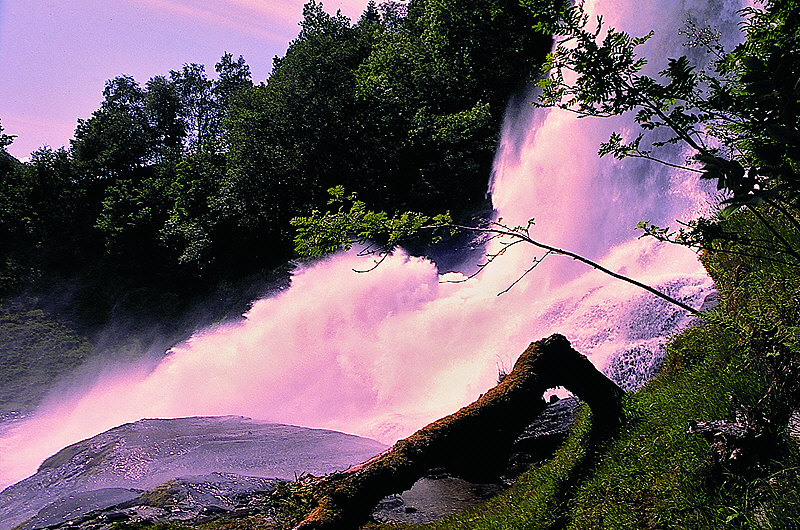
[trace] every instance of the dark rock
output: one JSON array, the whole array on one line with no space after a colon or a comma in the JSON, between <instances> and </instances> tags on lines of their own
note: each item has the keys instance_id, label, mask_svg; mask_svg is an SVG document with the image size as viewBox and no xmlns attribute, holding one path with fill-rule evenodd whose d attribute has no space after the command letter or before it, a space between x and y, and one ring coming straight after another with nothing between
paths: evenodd
<instances>
[{"instance_id":1,"label":"dark rock","mask_svg":"<svg viewBox=\"0 0 800 530\"><path fill-rule=\"evenodd\" d=\"M643 294L620 320L623 326L620 332L623 346L611 357L610 362L603 372L625 391L636 391L658 373L666 353L666 337L673 335L676 331L699 323L697 318L659 298ZM715 305L716 294L704 288L696 289L700 286L695 280L685 279L677 279L660 284L657 288L669 295L682 301L692 307L702 306L702 311ZM582 347L601 344L606 341L612 339L616 332L605 330L601 335L585 343L581 343ZM692 293L690 297L686 297L686 287Z\"/></svg>"},{"instance_id":2,"label":"dark rock","mask_svg":"<svg viewBox=\"0 0 800 530\"><path fill-rule=\"evenodd\" d=\"M248 517L259 514L260 510L256 508L237 508L230 512L230 517L233 519L238 519ZM265 502L263 506L268 506Z\"/></svg>"},{"instance_id":3,"label":"dark rock","mask_svg":"<svg viewBox=\"0 0 800 530\"><path fill-rule=\"evenodd\" d=\"M554 436L565 436L569 431L573 425L581 403L579 399L575 397L569 397L559 400L545 408L540 414L517 438L515 442L515 448L524 449L526 443L543 437Z\"/></svg>"},{"instance_id":4,"label":"dark rock","mask_svg":"<svg viewBox=\"0 0 800 530\"><path fill-rule=\"evenodd\" d=\"M704 299L700 309L701 312L708 311L715 308L719 303L719 298L718 293L715 291L708 294Z\"/></svg>"},{"instance_id":5,"label":"dark rock","mask_svg":"<svg viewBox=\"0 0 800 530\"><path fill-rule=\"evenodd\" d=\"M372 514L372 520L387 524L422 524L434 522L447 516L459 513L469 508L480 504L501 490L501 486L494 484L474 484L458 478L449 476L443 476L435 479L424 477L417 481L411 489L400 494L388 497L381 501Z\"/></svg>"},{"instance_id":6,"label":"dark rock","mask_svg":"<svg viewBox=\"0 0 800 530\"><path fill-rule=\"evenodd\" d=\"M43 508L21 528L25 530L30 530L55 526L68 521L79 522L99 514L104 509L139 497L142 492L138 490L115 488L107 488L88 492L76 493L59 499Z\"/></svg>"},{"instance_id":7,"label":"dark rock","mask_svg":"<svg viewBox=\"0 0 800 530\"><path fill-rule=\"evenodd\" d=\"M124 512L113 512L111 513L105 514L105 520L111 522L116 522L125 521L130 519L130 515Z\"/></svg>"},{"instance_id":8,"label":"dark rock","mask_svg":"<svg viewBox=\"0 0 800 530\"><path fill-rule=\"evenodd\" d=\"M627 348L613 357L604 371L615 382L626 391L636 391L655 376L660 369L666 353L666 340L652 341Z\"/></svg>"},{"instance_id":9,"label":"dark rock","mask_svg":"<svg viewBox=\"0 0 800 530\"><path fill-rule=\"evenodd\" d=\"M103 513L91 513L86 515L81 522L73 524L66 520L56 527L86 530L111 528L111 517L116 513L121 513L129 523L152 524L183 523L188 524L205 524L224 518L234 519L266 513L270 509L269 496L275 486L276 480L253 477L241 477L234 475L213 474L206 476L173 480L148 492L142 492L137 498L109 508ZM260 503L260 508L241 508L245 502ZM119 512L123 507L125 511Z\"/></svg>"},{"instance_id":10,"label":"dark rock","mask_svg":"<svg viewBox=\"0 0 800 530\"><path fill-rule=\"evenodd\" d=\"M796 443L800 444L800 409L795 409L791 414L788 423L787 427L787 431L789 435Z\"/></svg>"},{"instance_id":11,"label":"dark rock","mask_svg":"<svg viewBox=\"0 0 800 530\"><path fill-rule=\"evenodd\" d=\"M376 511L391 511L404 506L405 503L401 496L397 495L393 495L382 500L377 507Z\"/></svg>"},{"instance_id":12,"label":"dark rock","mask_svg":"<svg viewBox=\"0 0 800 530\"><path fill-rule=\"evenodd\" d=\"M569 397L550 404L524 431L515 441L509 458L507 467L501 478L502 483L509 484L518 476L534 465L550 457L563 442L574 424L581 401L574 397Z\"/></svg>"},{"instance_id":13,"label":"dark rock","mask_svg":"<svg viewBox=\"0 0 800 530\"><path fill-rule=\"evenodd\" d=\"M726 468L730 469L743 470L759 465L765 460L772 457L771 451L764 449L773 447L769 422L755 408L739 405L736 412L734 421L719 420L701 421L689 421L687 433L703 436L711 445L711 465L719 469Z\"/></svg>"}]
</instances>

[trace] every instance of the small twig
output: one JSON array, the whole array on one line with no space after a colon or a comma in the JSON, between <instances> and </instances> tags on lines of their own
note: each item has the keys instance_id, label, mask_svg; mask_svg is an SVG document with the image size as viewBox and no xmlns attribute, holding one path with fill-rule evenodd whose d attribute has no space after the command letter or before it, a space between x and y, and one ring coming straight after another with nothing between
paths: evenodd
<instances>
[{"instance_id":1,"label":"small twig","mask_svg":"<svg viewBox=\"0 0 800 530\"><path fill-rule=\"evenodd\" d=\"M373 271L384 262L391 253L387 251L379 254L380 258L379 260L376 260L374 265L368 269L364 270L352 269L355 273L367 273Z\"/></svg>"},{"instance_id":2,"label":"small twig","mask_svg":"<svg viewBox=\"0 0 800 530\"><path fill-rule=\"evenodd\" d=\"M780 234L754 206L748 204L748 208L756 217L768 230L786 249L787 252L796 259L800 260L800 255L784 237Z\"/></svg>"},{"instance_id":3,"label":"small twig","mask_svg":"<svg viewBox=\"0 0 800 530\"><path fill-rule=\"evenodd\" d=\"M780 474L798 470L800 467L796 466L788 468L782 469L770 475L770 478L773 478Z\"/></svg>"},{"instance_id":4,"label":"small twig","mask_svg":"<svg viewBox=\"0 0 800 530\"><path fill-rule=\"evenodd\" d=\"M487 266L500 256L504 254L508 248L524 241L520 240L516 240L505 245L496 253L492 253L486 254L486 262L477 264L478 270L471 274L459 280L441 280L440 283L451 283L455 284L460 283L464 283L480 274L486 266ZM504 237L501 235L496 234L489 239Z\"/></svg>"},{"instance_id":5,"label":"small twig","mask_svg":"<svg viewBox=\"0 0 800 530\"><path fill-rule=\"evenodd\" d=\"M711 246L707 246L699 243L685 242L668 235L662 235L649 232L645 232L638 238L652 237L658 241L687 247L698 252L704 252L734 255L756 259L770 262L791 267L800 267L800 261L790 262L770 256L737 250L730 250ZM761 250L775 254L791 254L786 250L766 245L767 241L758 239L748 240L735 239L731 234L726 234L726 240L720 237L716 238L725 242L745 246L757 250ZM688 227L688 224L679 220L678 223ZM765 244L756 244L764 242Z\"/></svg>"},{"instance_id":6,"label":"small twig","mask_svg":"<svg viewBox=\"0 0 800 530\"><path fill-rule=\"evenodd\" d=\"M504 290L497 294L498 297L508 292L525 277L532 271L548 256L553 252L547 251L542 257L538 259L534 258L533 263L529 268Z\"/></svg>"},{"instance_id":7,"label":"small twig","mask_svg":"<svg viewBox=\"0 0 800 530\"><path fill-rule=\"evenodd\" d=\"M767 198L764 202L774 208L785 217L786 217L798 233L800 233L800 223L786 208L781 205L779 201Z\"/></svg>"},{"instance_id":8,"label":"small twig","mask_svg":"<svg viewBox=\"0 0 800 530\"><path fill-rule=\"evenodd\" d=\"M668 167L700 174L704 173L702 170L683 165L677 164L672 163L652 156L641 153L634 153L627 155L633 158L640 158L652 161Z\"/></svg>"},{"instance_id":9,"label":"small twig","mask_svg":"<svg viewBox=\"0 0 800 530\"><path fill-rule=\"evenodd\" d=\"M357 256L362 257L376 254L372 249L377 246L377 243L373 242L361 241L356 242L360 244L365 244L366 246L360 250L357 254Z\"/></svg>"}]
</instances>

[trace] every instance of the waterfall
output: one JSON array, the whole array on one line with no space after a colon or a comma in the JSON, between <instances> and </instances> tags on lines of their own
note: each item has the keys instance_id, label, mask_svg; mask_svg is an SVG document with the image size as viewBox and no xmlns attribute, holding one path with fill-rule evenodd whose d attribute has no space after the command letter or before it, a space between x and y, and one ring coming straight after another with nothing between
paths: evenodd
<instances>
[{"instance_id":1,"label":"waterfall","mask_svg":"<svg viewBox=\"0 0 800 530\"><path fill-rule=\"evenodd\" d=\"M257 301L241 322L199 332L185 343L175 346L154 370L130 368L111 374L68 399L53 400L27 419L0 434L0 488L33 473L42 460L63 447L123 423L143 418L237 414L270 421L338 430L373 437L387 444L470 402L495 383L499 366L508 368L530 342L559 331L598 366L628 388L635 388L656 369L666 334L688 324L684 313L645 293L559 256L552 256L508 292L498 297L530 265L534 250L517 246L473 279L459 284L441 281L461 278L457 273L440 274L433 263L398 250L371 273L355 273L372 265L371 259L344 252L294 271L290 288L270 298ZM698 182L681 172L632 160L597 159L597 147L615 130L631 135L635 127L628 119L579 120L567 112L534 110L527 102L508 112L490 189L497 215L512 227L536 219L532 235L554 245L573 250L699 307L713 286L692 252L639 239L633 227L642 219L664 224L690 216L705 205L706 195ZM586 3L590 13L604 13L608 25L640 35L656 30L644 53L657 59L685 54L678 32L687 16L725 22L724 31L735 34L735 4L719 0L654 2L599 0Z\"/></svg>"}]
</instances>

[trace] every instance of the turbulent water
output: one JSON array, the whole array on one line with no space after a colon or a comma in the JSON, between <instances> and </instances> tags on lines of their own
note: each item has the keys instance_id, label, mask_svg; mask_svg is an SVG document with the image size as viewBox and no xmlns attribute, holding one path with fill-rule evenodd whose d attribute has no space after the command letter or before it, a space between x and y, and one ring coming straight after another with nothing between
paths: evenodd
<instances>
[{"instance_id":1,"label":"turbulent water","mask_svg":"<svg viewBox=\"0 0 800 530\"><path fill-rule=\"evenodd\" d=\"M478 277L462 284L441 281L462 278L456 273L442 275L431 261L397 252L368 275L352 271L369 267L371 259L345 253L295 271L290 288L276 296L256 302L241 323L204 331L173 349L155 370L124 369L75 394L74 398L54 400L0 436L0 488L30 475L45 458L67 445L123 423L149 417L237 414L268 421L334 429L390 442L471 401L496 382L498 367L509 369L528 343L556 331L565 335L597 365L630 389L636 387L656 368L666 334L687 324L687 315L659 300L562 257L552 256L508 292L498 297L530 265L534 250L517 246L492 264ZM706 197L696 181L682 173L633 161L598 160L597 147L614 130L633 135L632 125L624 120L578 120L569 113L536 111L526 104L509 111L491 185L493 204L504 223L514 226L535 218L533 237L575 251L700 307L713 286L692 252L636 239L635 224L642 219L667 224L705 207ZM589 11L605 14L608 25L640 35L656 29L645 53L656 58L685 54L678 31L686 18L725 20L729 31L736 6L730 2L599 0L589 4Z\"/></svg>"}]
</instances>

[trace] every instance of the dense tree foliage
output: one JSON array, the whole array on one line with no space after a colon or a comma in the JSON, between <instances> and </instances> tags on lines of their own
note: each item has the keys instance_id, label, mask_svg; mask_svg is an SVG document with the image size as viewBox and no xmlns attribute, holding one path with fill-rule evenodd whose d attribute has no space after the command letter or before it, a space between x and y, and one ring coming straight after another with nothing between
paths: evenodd
<instances>
[{"instance_id":1,"label":"dense tree foliage","mask_svg":"<svg viewBox=\"0 0 800 530\"><path fill-rule=\"evenodd\" d=\"M142 84L126 74L106 82L101 107L78 124L69 149L54 151L45 146L22 164L2 151L1 225L6 275L22 277L12 262L31 272L72 273L84 267L137 284L182 289L200 280L207 287L292 257L290 218L325 205L328 188L341 183L381 207L431 212L444 207L462 215L487 206L485 188L506 100L530 80L551 41L532 29L535 22L529 10L505 0L421 0L369 2L358 22L325 11L321 2L311 0L304 6L299 34L282 57L276 57L267 82L254 84L246 61L225 52L210 77L202 64L188 64ZM13 138L2 135L3 149Z\"/></svg>"},{"instance_id":2,"label":"dense tree foliage","mask_svg":"<svg viewBox=\"0 0 800 530\"><path fill-rule=\"evenodd\" d=\"M6 148L13 143L14 136L3 133L2 125L0 125L0 252L2 252L2 261L0 265L0 289L7 289L17 283L22 275L18 269L16 256L19 247L30 245L31 227L29 222L30 210L27 205L27 197L30 191L22 176L22 164L7 152Z\"/></svg>"}]
</instances>

